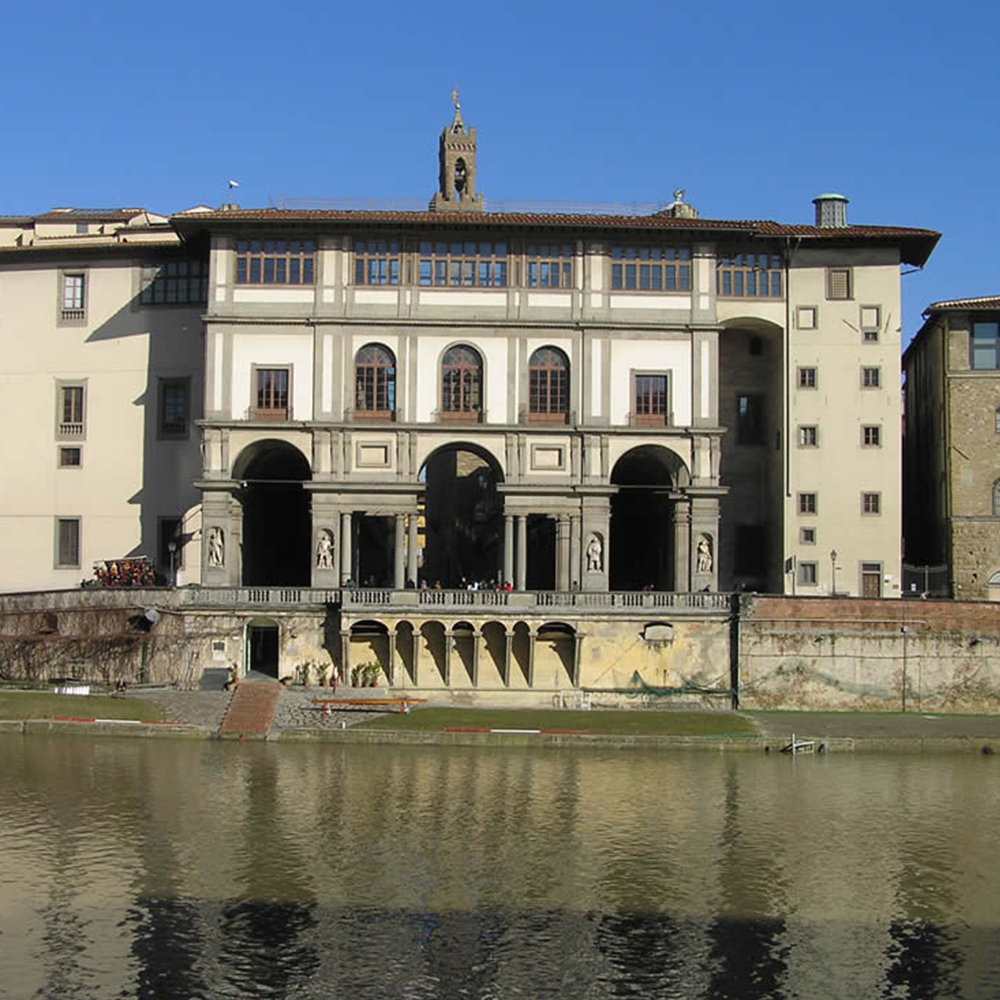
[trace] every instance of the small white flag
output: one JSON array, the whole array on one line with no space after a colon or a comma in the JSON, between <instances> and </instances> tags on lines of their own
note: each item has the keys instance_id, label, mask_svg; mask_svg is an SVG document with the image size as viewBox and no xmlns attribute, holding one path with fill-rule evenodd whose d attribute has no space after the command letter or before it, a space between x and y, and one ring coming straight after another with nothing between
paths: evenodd
<instances>
[{"instance_id":1,"label":"small white flag","mask_svg":"<svg viewBox=\"0 0 1000 1000\"><path fill-rule=\"evenodd\" d=\"M231 179L227 182L230 189L231 189L239 186L239 182L235 180Z\"/></svg>"}]
</instances>

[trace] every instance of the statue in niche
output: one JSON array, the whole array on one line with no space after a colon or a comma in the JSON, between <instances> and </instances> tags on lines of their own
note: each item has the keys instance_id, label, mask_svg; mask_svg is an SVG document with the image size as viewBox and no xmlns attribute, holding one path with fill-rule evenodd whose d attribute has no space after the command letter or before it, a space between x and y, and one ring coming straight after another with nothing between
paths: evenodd
<instances>
[{"instance_id":1,"label":"statue in niche","mask_svg":"<svg viewBox=\"0 0 1000 1000\"><path fill-rule=\"evenodd\" d=\"M712 542L710 536L703 534L699 537L696 549L697 569L698 573L708 573L712 572L714 559L713 559Z\"/></svg>"},{"instance_id":2,"label":"statue in niche","mask_svg":"<svg viewBox=\"0 0 1000 1000\"><path fill-rule=\"evenodd\" d=\"M330 531L326 529L322 529L319 533L316 550L316 569L332 569L333 553L333 539Z\"/></svg>"},{"instance_id":3,"label":"statue in niche","mask_svg":"<svg viewBox=\"0 0 1000 1000\"><path fill-rule=\"evenodd\" d=\"M600 536L596 534L592 534L585 551L587 570L594 572L600 572L603 568L603 548Z\"/></svg>"},{"instance_id":4,"label":"statue in niche","mask_svg":"<svg viewBox=\"0 0 1000 1000\"><path fill-rule=\"evenodd\" d=\"M217 568L223 567L225 562L225 546L224 533L221 527L215 526L210 529L208 544L208 564L210 567Z\"/></svg>"}]
</instances>

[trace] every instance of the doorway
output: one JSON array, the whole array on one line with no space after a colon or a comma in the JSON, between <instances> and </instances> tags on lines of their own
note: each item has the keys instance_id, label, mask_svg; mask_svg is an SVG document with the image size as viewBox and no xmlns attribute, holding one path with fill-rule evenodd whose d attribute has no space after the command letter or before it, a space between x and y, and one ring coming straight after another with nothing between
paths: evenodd
<instances>
[{"instance_id":1,"label":"doorway","mask_svg":"<svg viewBox=\"0 0 1000 1000\"><path fill-rule=\"evenodd\" d=\"M247 625L245 651L245 663L246 673L254 672L263 674L277 679L279 675L279 626L270 619L256 619Z\"/></svg>"}]
</instances>

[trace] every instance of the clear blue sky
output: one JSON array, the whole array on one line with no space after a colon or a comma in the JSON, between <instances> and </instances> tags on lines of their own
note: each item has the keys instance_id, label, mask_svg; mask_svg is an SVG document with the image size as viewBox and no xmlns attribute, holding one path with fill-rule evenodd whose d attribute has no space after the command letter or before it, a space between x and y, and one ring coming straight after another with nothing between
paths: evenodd
<instances>
[{"instance_id":1,"label":"clear blue sky","mask_svg":"<svg viewBox=\"0 0 1000 1000\"><path fill-rule=\"evenodd\" d=\"M449 91L458 83L466 122L479 130L478 188L491 199L664 202L681 186L704 217L811 222L815 194L832 190L848 195L851 222L931 227L944 235L924 272L904 277L904 336L913 335L923 306L936 299L1000 293L991 240L998 232L999 4L985 0L951 3L843 0L839 3L639 0L507 0L501 3L327 2L177 2L165 4L39 0L5 4L0 35L0 85L4 143L1 214L37 213L56 205L105 207L135 204L166 213L225 200L227 178L240 180L237 201L250 208L280 197L429 197L436 186L436 138L450 117Z\"/></svg>"}]
</instances>

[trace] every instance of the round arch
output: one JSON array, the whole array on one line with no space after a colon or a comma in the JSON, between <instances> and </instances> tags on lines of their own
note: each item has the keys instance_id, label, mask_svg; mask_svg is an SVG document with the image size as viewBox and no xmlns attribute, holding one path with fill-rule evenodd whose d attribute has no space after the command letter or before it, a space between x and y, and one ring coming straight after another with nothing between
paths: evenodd
<instances>
[{"instance_id":1,"label":"round arch","mask_svg":"<svg viewBox=\"0 0 1000 1000\"><path fill-rule=\"evenodd\" d=\"M280 625L277 620L265 617L255 617L246 622L244 644L244 676L252 672L278 678L280 663Z\"/></svg>"},{"instance_id":2,"label":"round arch","mask_svg":"<svg viewBox=\"0 0 1000 1000\"><path fill-rule=\"evenodd\" d=\"M436 372L437 385L436 394L438 411L443 419L470 422L481 421L486 410L487 365L485 352L478 346L468 341L455 341L444 346L438 357Z\"/></svg>"},{"instance_id":3,"label":"round arch","mask_svg":"<svg viewBox=\"0 0 1000 1000\"><path fill-rule=\"evenodd\" d=\"M311 520L309 496L302 484L312 478L309 462L298 447L278 439L263 439L246 446L233 462L233 477L242 484L236 495L243 508L242 547L242 582L246 585L308 585L310 581Z\"/></svg>"},{"instance_id":4,"label":"round arch","mask_svg":"<svg viewBox=\"0 0 1000 1000\"><path fill-rule=\"evenodd\" d=\"M374 419L391 419L396 409L396 359L394 354L386 345L376 342L369 342L359 348L354 357L354 411L356 415Z\"/></svg>"},{"instance_id":5,"label":"round arch","mask_svg":"<svg viewBox=\"0 0 1000 1000\"><path fill-rule=\"evenodd\" d=\"M610 590L632 591L673 589L675 585L675 568L674 491L690 484L690 473L685 463L676 453L660 445L648 444L631 448L619 457L611 472L611 483L619 488L611 500L611 538L609 568Z\"/></svg>"}]
</instances>

